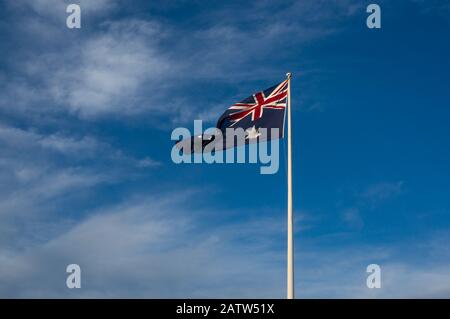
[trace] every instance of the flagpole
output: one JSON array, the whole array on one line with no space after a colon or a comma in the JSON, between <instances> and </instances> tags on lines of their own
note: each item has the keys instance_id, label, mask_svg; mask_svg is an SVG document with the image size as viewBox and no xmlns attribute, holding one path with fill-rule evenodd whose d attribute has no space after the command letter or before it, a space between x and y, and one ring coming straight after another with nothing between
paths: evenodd
<instances>
[{"instance_id":1,"label":"flagpole","mask_svg":"<svg viewBox=\"0 0 450 319\"><path fill-rule=\"evenodd\" d=\"M291 126L291 96L290 91L291 83L291 72L286 74L288 81L288 99L287 103L288 118L287 129L288 141L287 170L287 210L287 224L288 228L287 241L287 299L294 299L294 253L293 230L293 218L292 195L292 161Z\"/></svg>"}]
</instances>

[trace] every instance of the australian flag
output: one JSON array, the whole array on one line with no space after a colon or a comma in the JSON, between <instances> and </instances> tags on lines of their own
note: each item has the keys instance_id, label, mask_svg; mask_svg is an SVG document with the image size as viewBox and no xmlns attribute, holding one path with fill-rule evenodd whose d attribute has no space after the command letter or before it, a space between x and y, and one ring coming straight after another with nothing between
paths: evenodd
<instances>
[{"instance_id":1,"label":"australian flag","mask_svg":"<svg viewBox=\"0 0 450 319\"><path fill-rule=\"evenodd\" d=\"M192 137L190 141L181 141L177 143L177 147L184 150L189 149L193 152L202 152L209 143L214 143L216 150L227 149L229 145L236 146L240 145L226 143L227 128L242 129L245 133L245 144L254 143L275 139L284 137L284 122L289 86L289 79L278 84L267 89L254 94L228 108L217 121L216 128L222 132L223 138L219 139L214 135L205 135ZM271 128L278 128L278 133L272 134ZM186 143L190 144L190 147L186 147Z\"/></svg>"}]
</instances>

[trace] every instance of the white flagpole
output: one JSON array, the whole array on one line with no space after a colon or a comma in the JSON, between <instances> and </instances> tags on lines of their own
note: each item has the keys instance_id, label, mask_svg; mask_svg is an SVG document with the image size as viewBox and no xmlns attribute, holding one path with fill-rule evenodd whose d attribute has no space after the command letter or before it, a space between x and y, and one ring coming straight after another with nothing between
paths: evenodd
<instances>
[{"instance_id":1,"label":"white flagpole","mask_svg":"<svg viewBox=\"0 0 450 319\"><path fill-rule=\"evenodd\" d=\"M291 83L291 73L287 73L288 85L288 99L287 103L288 119L287 129L288 141L287 169L287 210L288 208L287 217L288 234L287 237L287 299L294 299L294 253L293 230L293 218L292 195L292 156L291 133L291 96L290 91Z\"/></svg>"}]
</instances>

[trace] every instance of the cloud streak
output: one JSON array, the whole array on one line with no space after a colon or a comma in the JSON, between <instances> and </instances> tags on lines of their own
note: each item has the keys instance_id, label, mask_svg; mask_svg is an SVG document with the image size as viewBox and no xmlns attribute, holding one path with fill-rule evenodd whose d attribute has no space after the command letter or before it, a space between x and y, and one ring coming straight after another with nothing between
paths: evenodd
<instances>
[{"instance_id":1,"label":"cloud streak","mask_svg":"<svg viewBox=\"0 0 450 319\"><path fill-rule=\"evenodd\" d=\"M118 1L82 2L81 6L92 19L96 27L70 31L61 26L65 17L64 1L55 0L26 1L21 6L9 1L9 8L15 16L23 13L15 24L22 26L16 30L30 40L23 50L10 49L27 62L21 64L11 59L11 65L15 65L14 76L0 74L0 81L6 89L0 104L0 109L9 114L20 116L63 114L91 120L111 116L132 116L153 114L149 118L169 116L186 122L186 103L190 104L188 114L203 113L202 108L191 101L183 101L183 92L208 80L225 85L230 81L237 83L280 74L278 68L262 64L256 65L276 52L283 52L283 59L289 60L285 39L297 47L326 36L337 31L335 27L323 23L332 18L336 21L353 14L358 6L351 1L328 3L324 5L313 2L297 3L282 6L274 13L271 5L263 3L250 4L248 8L243 8L231 15L228 9L217 9L210 12L206 21L206 28L183 29L156 16L145 20L128 17L112 20L106 15L114 12L118 5ZM244 29L243 21L253 22ZM210 97L211 104L218 104L220 100L214 100ZM8 107L14 100L15 110ZM32 14L28 13L27 8L32 8ZM40 19L39 15L50 19ZM52 37L43 37L52 33Z\"/></svg>"},{"instance_id":2,"label":"cloud streak","mask_svg":"<svg viewBox=\"0 0 450 319\"><path fill-rule=\"evenodd\" d=\"M205 218L216 219L206 210L180 209L180 204L193 194L179 192L174 195L157 196L153 195L136 198L91 212L86 219L75 222L60 223L61 230L53 237L26 250L4 251L0 254L2 265L0 272L0 294L5 297L60 297L117 298L121 297L150 298L231 298L280 298L284 297L285 269L285 247L273 243L284 241L284 232L281 218L265 217L220 223L205 223ZM296 252L298 277L296 283L299 298L345 297L356 298L445 297L450 295L450 277L446 270L447 259L435 262L431 266L408 261L401 253L406 242L391 247L364 245L328 250L316 240L300 240ZM82 268L82 290L70 290L65 287L65 266L70 263L78 263ZM366 266L371 263L379 263L382 269L382 290L371 290L366 287ZM428 244L416 250L416 254L426 257L428 248ZM39 230L47 235L49 230L45 227Z\"/></svg>"}]
</instances>

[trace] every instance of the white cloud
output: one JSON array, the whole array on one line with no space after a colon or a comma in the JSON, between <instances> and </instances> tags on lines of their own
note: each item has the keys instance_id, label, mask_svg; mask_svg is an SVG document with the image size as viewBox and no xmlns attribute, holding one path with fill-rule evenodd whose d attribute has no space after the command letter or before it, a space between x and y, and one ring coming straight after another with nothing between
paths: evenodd
<instances>
[{"instance_id":1,"label":"white cloud","mask_svg":"<svg viewBox=\"0 0 450 319\"><path fill-rule=\"evenodd\" d=\"M131 19L125 19L112 21L103 16L103 22L96 22L94 18L115 9L117 1L82 1L81 5L83 14L88 15L91 23L95 23L95 27L69 31L65 26L65 2L56 0L27 1L21 4L9 3L16 19L9 21L18 26L13 30L24 39L24 49L8 48L15 53L16 60L9 54L8 61L14 72L8 75L0 73L0 82L6 90L0 99L0 107L4 112L27 118L41 114L48 116L71 113L82 118L93 118L104 115L119 114L138 114L148 109L163 110L167 109L160 103L161 95L160 90L163 85L165 75L175 71L175 65L159 52L158 41L165 35L164 31L157 22ZM152 97L149 102L148 98L150 91ZM144 94L147 99L143 100Z\"/></svg>"},{"instance_id":2,"label":"white cloud","mask_svg":"<svg viewBox=\"0 0 450 319\"><path fill-rule=\"evenodd\" d=\"M416 249L416 259L412 260L404 257L402 253L405 247L413 245L418 248L418 243L404 242L394 245L388 247L382 246L359 245L351 247L344 247L331 251L321 250L316 253L312 252L306 253L301 251L297 256L298 266L300 270L297 285L298 298L446 298L450 297L450 273L448 269L450 259L441 260L431 259L426 265L419 259L427 257L426 249ZM366 267L373 262L381 267L381 289L369 289L366 285L367 276Z\"/></svg>"},{"instance_id":3,"label":"white cloud","mask_svg":"<svg viewBox=\"0 0 450 319\"><path fill-rule=\"evenodd\" d=\"M283 281L277 279L277 253L262 251L260 243L252 242L234 247L230 242L234 236L234 232L221 231L221 225L203 227L189 210L179 210L180 199L171 198L172 204L165 203L153 196L145 200L140 200L98 211L85 220L78 223L69 230L42 244L22 252L17 251L0 254L3 266L0 272L0 294L4 296L27 297L151 297L240 296L249 297L256 296L267 297L280 290ZM65 285L65 263L79 263L83 272L83 289L76 292L68 290ZM31 263L35 267L28 267Z\"/></svg>"},{"instance_id":4,"label":"white cloud","mask_svg":"<svg viewBox=\"0 0 450 319\"><path fill-rule=\"evenodd\" d=\"M324 37L338 29L325 21L336 21L353 14L358 6L352 1L326 3L306 2L281 5L274 13L272 5L262 2L241 9L236 13L230 14L230 9L216 9L205 17L206 28L187 31L161 21L156 17L146 20L139 20L128 17L117 20L108 20L108 14L118 9L118 1L84 1L80 4L90 17L102 17L103 22L94 19L95 25L81 32L68 34L66 29L58 26L63 22L40 18L34 14L27 13L23 8L29 8L43 16L55 19L64 6L64 2L56 0L26 1L22 6L10 3L18 17L16 31L29 40L25 49L14 52L21 57L21 64L10 58L16 69L13 77L7 76L1 81L6 88L0 106L4 111L26 117L38 114L54 115L68 112L83 119L90 119L114 115L139 115L152 113L150 118L170 115L174 122L192 120L192 114L201 114L203 105L189 100L187 108L184 96L180 92L183 83L186 85L213 79L219 83L232 81L237 84L266 77L273 77L274 72L279 73L278 67L262 63L260 68L255 68L253 63L277 52L288 43L299 46L306 42ZM241 22L254 22L247 28ZM207 103L220 104L212 100ZM251 68L245 66L252 63Z\"/></svg>"},{"instance_id":5,"label":"white cloud","mask_svg":"<svg viewBox=\"0 0 450 319\"><path fill-rule=\"evenodd\" d=\"M93 136L86 135L72 136L59 132L48 134L42 134L32 129L27 130L0 124L0 142L3 147L3 164L7 163L6 159L10 157L12 163L28 162L29 163L33 162L37 163L35 154L39 153L44 162L51 162L54 155L62 155L67 157L76 166L78 160L82 160L88 158L94 159L100 163L105 161L109 161L125 163L131 166L140 167L147 167L160 165L160 163L148 157L142 158L137 158L127 155L121 149L116 149L107 143L99 140Z\"/></svg>"},{"instance_id":6,"label":"white cloud","mask_svg":"<svg viewBox=\"0 0 450 319\"><path fill-rule=\"evenodd\" d=\"M161 36L159 26L155 23L137 20L127 20L123 21L103 23L102 31L67 44L64 49L53 52L50 47L46 53L37 56L26 64L24 69L28 78L39 77L45 81L33 91L38 91L23 102L33 104L41 99L57 105L60 109L68 111L83 117L91 118L105 114L132 114L141 113L145 108L163 109L162 105L156 102L160 96L159 89L164 85L162 81L169 69L173 72L173 67L167 59L159 53L156 47L157 40ZM156 103L143 102L143 94L147 95L152 91ZM19 94L13 92L21 87L15 85L8 92L11 97ZM26 83L21 86L23 91L30 91Z\"/></svg>"},{"instance_id":7,"label":"white cloud","mask_svg":"<svg viewBox=\"0 0 450 319\"><path fill-rule=\"evenodd\" d=\"M399 181L397 182L382 182L371 185L362 193L362 198L368 200L369 200L373 203L379 203L401 194L404 192L404 181Z\"/></svg>"},{"instance_id":8,"label":"white cloud","mask_svg":"<svg viewBox=\"0 0 450 319\"><path fill-rule=\"evenodd\" d=\"M359 209L355 207L353 207L347 209L343 211L342 216L344 220L351 229L357 230L361 230L364 226L364 222L361 216Z\"/></svg>"},{"instance_id":9,"label":"white cloud","mask_svg":"<svg viewBox=\"0 0 450 319\"><path fill-rule=\"evenodd\" d=\"M75 139L70 137L66 137L58 134L54 134L50 135L44 136L38 142L42 147L57 151L62 153L74 155L79 155L83 156L87 153L91 154L100 148L104 148L105 146L92 137L88 136L84 136L79 139Z\"/></svg>"},{"instance_id":10,"label":"white cloud","mask_svg":"<svg viewBox=\"0 0 450 319\"><path fill-rule=\"evenodd\" d=\"M72 111L77 112L81 115L89 117L105 113L140 113L145 106L139 104L142 100L142 89L147 92L159 90L157 82L169 69L169 63L165 58L158 54L153 46L153 38L158 37L155 25L147 22L133 20L126 23L122 22L117 25L111 22L108 26L108 31L103 34L96 36L84 43L80 49L80 58L75 62L61 67L51 84L51 90L59 104L66 104Z\"/></svg>"},{"instance_id":11,"label":"white cloud","mask_svg":"<svg viewBox=\"0 0 450 319\"><path fill-rule=\"evenodd\" d=\"M404 182L402 181L393 182L387 181L371 184L367 186L361 191L357 193L353 203L347 207L344 208L340 213L341 218L350 231L361 231L364 227L364 216L368 211L372 210L399 196L405 192Z\"/></svg>"},{"instance_id":12,"label":"white cloud","mask_svg":"<svg viewBox=\"0 0 450 319\"><path fill-rule=\"evenodd\" d=\"M95 189L102 185L106 185L131 178L132 174L160 164L148 157L140 159L130 156L106 143L100 141L91 136L72 137L58 132L51 134L43 134L31 129L27 130L0 124L0 145L2 152L0 159L0 222L2 229L8 229L14 232L33 224L37 220L53 217L58 219L58 215L71 211L73 202L80 207L84 204L77 201L81 198L86 201L95 194ZM8 222L16 221L9 227ZM6 243L12 243L11 238Z\"/></svg>"},{"instance_id":13,"label":"white cloud","mask_svg":"<svg viewBox=\"0 0 450 319\"><path fill-rule=\"evenodd\" d=\"M60 223L66 227L52 232L54 236L23 250L8 250L0 253L0 259L3 266L0 270L0 294L7 297L86 297L191 298L200 297L213 298L222 297L245 298L284 298L285 272L285 247L278 242L285 240L282 217L266 217L217 223L217 218L227 212L218 212L216 217L206 210L180 208L194 193L173 192L162 196L155 194L129 200L123 203L93 211L83 220L76 222ZM450 274L448 270L448 258L443 260L429 259L425 265L416 259L409 260L403 256L404 245L416 245L415 255L427 258L428 245L422 247L409 241L388 246L358 245L328 249L315 240L305 240L304 233L296 244L297 278L297 296L301 298L347 297L352 298L446 297L450 296ZM65 266L70 263L78 263L82 268L82 289L76 291L65 288ZM382 271L382 290L371 290L366 287L366 266L371 263L380 264ZM48 229L41 226L39 232L48 233Z\"/></svg>"}]
</instances>

